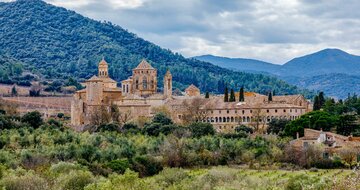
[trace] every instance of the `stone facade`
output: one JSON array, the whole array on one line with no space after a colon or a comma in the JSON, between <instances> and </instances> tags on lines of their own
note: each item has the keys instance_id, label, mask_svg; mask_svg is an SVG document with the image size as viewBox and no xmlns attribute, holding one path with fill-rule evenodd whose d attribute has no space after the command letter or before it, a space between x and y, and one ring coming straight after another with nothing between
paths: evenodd
<instances>
[{"instance_id":1,"label":"stone facade","mask_svg":"<svg viewBox=\"0 0 360 190\"><path fill-rule=\"evenodd\" d=\"M323 152L324 150L323 155L326 157L334 155L339 153L344 149L346 148L351 149L357 152L360 157L360 137L345 136L337 134L331 132L327 132L320 130L321 131L310 129L304 129L304 136L299 138L297 134L297 139L291 141L290 144L293 148L299 152L313 145L320 145L324 147Z\"/></svg>"},{"instance_id":2,"label":"stone facade","mask_svg":"<svg viewBox=\"0 0 360 190\"><path fill-rule=\"evenodd\" d=\"M163 92L157 92L158 81L157 76L157 70L150 65L146 60L142 60L138 66L133 70L132 75L128 79L121 81L121 88L117 88L117 83L108 76L108 65L104 59L99 64L99 74L90 78L86 83L86 89L75 92L71 107L71 112L72 124L75 126L82 126L91 124L91 115L101 107L106 110L110 110L110 105L116 105L121 113L128 113L131 120L135 120L140 117L145 117L149 118L153 116L157 107L165 107L171 114L172 119L177 123L185 123L190 120L189 116L198 121L207 122L212 123L218 131L230 131L240 124L257 127L261 126L266 127L268 122L274 119L288 119L292 120L311 110L309 102L302 95L278 96L274 96L272 101L267 101L267 96L250 92L245 92L245 102L224 102L221 95L208 98L204 97L196 86L190 85L179 97L172 94L172 75L168 70L164 77L163 88Z\"/></svg>"}]
</instances>

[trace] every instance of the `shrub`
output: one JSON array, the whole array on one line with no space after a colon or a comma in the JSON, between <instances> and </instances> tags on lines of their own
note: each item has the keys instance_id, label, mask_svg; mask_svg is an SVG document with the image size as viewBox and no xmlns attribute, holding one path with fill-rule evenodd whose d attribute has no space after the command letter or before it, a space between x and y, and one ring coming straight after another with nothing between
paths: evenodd
<instances>
[{"instance_id":1,"label":"shrub","mask_svg":"<svg viewBox=\"0 0 360 190\"><path fill-rule=\"evenodd\" d=\"M126 169L130 167L130 163L129 163L128 159L117 159L119 160L114 160L110 162L105 166L109 167L112 171L122 174L124 173Z\"/></svg>"},{"instance_id":2,"label":"shrub","mask_svg":"<svg viewBox=\"0 0 360 190\"><path fill-rule=\"evenodd\" d=\"M169 125L173 124L173 121L164 113L160 112L158 113L154 116L154 117L152 121L154 123L158 123L162 125Z\"/></svg>"},{"instance_id":3,"label":"shrub","mask_svg":"<svg viewBox=\"0 0 360 190\"><path fill-rule=\"evenodd\" d=\"M127 169L123 175L113 174L109 176L106 180L101 181L97 183L91 184L86 187L85 190L116 190L136 190L155 189L161 189L151 184L147 181L142 180L144 179L140 179L138 173L134 172L129 169Z\"/></svg>"},{"instance_id":4,"label":"shrub","mask_svg":"<svg viewBox=\"0 0 360 190\"><path fill-rule=\"evenodd\" d=\"M107 124L102 124L98 129L98 131L117 131L121 128L120 127L117 123L111 123Z\"/></svg>"},{"instance_id":5,"label":"shrub","mask_svg":"<svg viewBox=\"0 0 360 190\"><path fill-rule=\"evenodd\" d=\"M62 127L62 126L61 122L52 118L47 121L47 122L50 126L54 128L58 128Z\"/></svg>"},{"instance_id":6,"label":"shrub","mask_svg":"<svg viewBox=\"0 0 360 190\"><path fill-rule=\"evenodd\" d=\"M56 164L54 164L52 165L49 170L51 174L57 176L61 174L67 174L71 172L71 171L78 170L83 170L83 169L80 164L74 163L64 162L60 162Z\"/></svg>"},{"instance_id":7,"label":"shrub","mask_svg":"<svg viewBox=\"0 0 360 190\"><path fill-rule=\"evenodd\" d=\"M179 182L190 176L182 169L180 168L165 168L164 170L160 172L158 176L156 176L156 181L161 184L165 184L166 187L170 186Z\"/></svg>"},{"instance_id":8,"label":"shrub","mask_svg":"<svg viewBox=\"0 0 360 190\"><path fill-rule=\"evenodd\" d=\"M325 180L319 177L315 176L310 176L305 174L301 174L299 175L295 175L290 177L285 187L286 190L297 190L310 189L314 189L321 190L328 189L329 184L330 181L325 179Z\"/></svg>"},{"instance_id":9,"label":"shrub","mask_svg":"<svg viewBox=\"0 0 360 190\"><path fill-rule=\"evenodd\" d=\"M244 125L240 125L240 126L235 127L235 131L238 133L248 133L252 134L253 133L253 129Z\"/></svg>"},{"instance_id":10,"label":"shrub","mask_svg":"<svg viewBox=\"0 0 360 190\"><path fill-rule=\"evenodd\" d=\"M137 172L139 172L139 174L141 177L150 176L154 175L158 173L162 170L162 166L161 163L154 159L154 158L146 156L138 156L134 158L132 162L132 168Z\"/></svg>"},{"instance_id":11,"label":"shrub","mask_svg":"<svg viewBox=\"0 0 360 190\"><path fill-rule=\"evenodd\" d=\"M69 173L61 175L57 180L56 184L58 187L58 189L67 190L83 190L87 185L92 183L94 181L94 177L93 176L89 171L84 171L78 170L76 171L72 171Z\"/></svg>"},{"instance_id":12,"label":"shrub","mask_svg":"<svg viewBox=\"0 0 360 190\"><path fill-rule=\"evenodd\" d=\"M0 183L0 187L4 187L4 189L9 190L46 190L50 189L48 184L47 184L46 180L36 175L31 172L27 172L25 175L19 176L11 175L2 179Z\"/></svg>"},{"instance_id":13,"label":"shrub","mask_svg":"<svg viewBox=\"0 0 360 190\"><path fill-rule=\"evenodd\" d=\"M191 132L194 137L199 137L209 135L213 135L215 134L215 130L212 125L213 124L207 123L196 122L189 125L189 128Z\"/></svg>"},{"instance_id":14,"label":"shrub","mask_svg":"<svg viewBox=\"0 0 360 190\"><path fill-rule=\"evenodd\" d=\"M43 123L43 120L41 115L40 112L36 111L31 112L27 113L21 118L21 122L28 123L31 127L36 128L40 127Z\"/></svg>"}]
</instances>

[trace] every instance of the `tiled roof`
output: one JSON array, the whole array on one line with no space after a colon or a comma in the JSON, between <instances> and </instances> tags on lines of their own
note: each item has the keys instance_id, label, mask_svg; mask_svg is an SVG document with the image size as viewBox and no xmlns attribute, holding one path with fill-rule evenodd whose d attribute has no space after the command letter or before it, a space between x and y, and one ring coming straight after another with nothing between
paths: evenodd
<instances>
[{"instance_id":1,"label":"tiled roof","mask_svg":"<svg viewBox=\"0 0 360 190\"><path fill-rule=\"evenodd\" d=\"M155 70L144 58L140 63L134 70L141 69L150 69Z\"/></svg>"},{"instance_id":2,"label":"tiled roof","mask_svg":"<svg viewBox=\"0 0 360 190\"><path fill-rule=\"evenodd\" d=\"M200 91L199 88L198 89L195 85L191 84L188 88L187 87L185 91L194 91L192 90Z\"/></svg>"},{"instance_id":3,"label":"tiled roof","mask_svg":"<svg viewBox=\"0 0 360 190\"><path fill-rule=\"evenodd\" d=\"M105 60L104 58L100 61L99 66L108 66L108 64Z\"/></svg>"},{"instance_id":4,"label":"tiled roof","mask_svg":"<svg viewBox=\"0 0 360 190\"><path fill-rule=\"evenodd\" d=\"M95 76L92 76L89 80L88 78L87 82L99 81L101 81L103 80L98 77L94 75Z\"/></svg>"}]
</instances>

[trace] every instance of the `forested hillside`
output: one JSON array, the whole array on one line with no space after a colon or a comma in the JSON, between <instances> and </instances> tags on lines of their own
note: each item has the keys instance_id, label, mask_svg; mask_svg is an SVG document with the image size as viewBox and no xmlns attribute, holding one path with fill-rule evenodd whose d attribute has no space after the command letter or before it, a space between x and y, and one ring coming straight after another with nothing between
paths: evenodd
<instances>
[{"instance_id":1,"label":"forested hillside","mask_svg":"<svg viewBox=\"0 0 360 190\"><path fill-rule=\"evenodd\" d=\"M226 83L233 88L243 86L248 90L264 93L270 90L276 90L278 94L291 94L304 92L295 87L275 78L262 75L235 72L193 59L187 59L180 55L172 52L140 38L124 29L108 22L99 22L82 16L72 11L50 5L39 0L19 0L11 3L0 3L0 54L23 62L25 67L34 73L38 73L42 79L59 79L63 82L71 76L80 81L88 78L96 74L97 64L103 56L110 64L110 74L115 80L120 81L127 78L131 73L131 69L135 67L141 59L146 58L152 65L158 69L160 80L158 86L162 87L162 78L167 68L172 72L175 87L182 90L188 85L193 83L203 91L208 91L222 93Z\"/></svg>"}]
</instances>

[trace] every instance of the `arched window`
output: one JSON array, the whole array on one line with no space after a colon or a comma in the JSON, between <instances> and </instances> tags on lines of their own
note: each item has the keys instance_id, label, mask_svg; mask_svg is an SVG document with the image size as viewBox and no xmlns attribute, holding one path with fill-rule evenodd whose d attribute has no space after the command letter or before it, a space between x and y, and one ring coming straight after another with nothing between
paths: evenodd
<instances>
[{"instance_id":1,"label":"arched window","mask_svg":"<svg viewBox=\"0 0 360 190\"><path fill-rule=\"evenodd\" d=\"M223 122L226 122L226 117L223 117Z\"/></svg>"},{"instance_id":2,"label":"arched window","mask_svg":"<svg viewBox=\"0 0 360 190\"><path fill-rule=\"evenodd\" d=\"M222 117L219 117L219 122L222 122Z\"/></svg>"},{"instance_id":3,"label":"arched window","mask_svg":"<svg viewBox=\"0 0 360 190\"><path fill-rule=\"evenodd\" d=\"M218 120L218 117L215 117L215 121L217 124Z\"/></svg>"},{"instance_id":4,"label":"arched window","mask_svg":"<svg viewBox=\"0 0 360 190\"><path fill-rule=\"evenodd\" d=\"M137 78L135 82L135 89L139 89L139 79Z\"/></svg>"},{"instance_id":5,"label":"arched window","mask_svg":"<svg viewBox=\"0 0 360 190\"><path fill-rule=\"evenodd\" d=\"M231 117L231 122L234 122L234 117Z\"/></svg>"},{"instance_id":6,"label":"arched window","mask_svg":"<svg viewBox=\"0 0 360 190\"><path fill-rule=\"evenodd\" d=\"M150 85L151 83L151 89L154 89L154 80L151 80Z\"/></svg>"},{"instance_id":7,"label":"arched window","mask_svg":"<svg viewBox=\"0 0 360 190\"><path fill-rule=\"evenodd\" d=\"M147 79L148 78L144 77L142 83L144 91L145 90L147 89Z\"/></svg>"}]
</instances>

